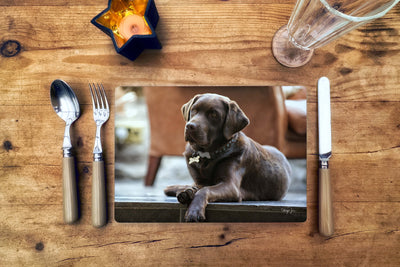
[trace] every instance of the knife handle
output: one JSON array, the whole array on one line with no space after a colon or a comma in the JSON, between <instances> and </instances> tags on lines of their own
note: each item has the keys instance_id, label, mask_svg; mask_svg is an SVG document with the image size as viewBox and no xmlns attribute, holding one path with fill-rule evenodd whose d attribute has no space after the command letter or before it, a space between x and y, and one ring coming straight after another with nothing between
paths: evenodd
<instances>
[{"instance_id":1,"label":"knife handle","mask_svg":"<svg viewBox=\"0 0 400 267\"><path fill-rule=\"evenodd\" d=\"M93 161L93 169L92 192L92 225L95 227L101 227L105 225L107 220L106 205L106 193L105 184L104 165L104 161Z\"/></svg>"},{"instance_id":2,"label":"knife handle","mask_svg":"<svg viewBox=\"0 0 400 267\"><path fill-rule=\"evenodd\" d=\"M63 188L63 205L64 223L71 224L78 220L78 205L77 190L76 183L75 166L74 157L63 157L62 166Z\"/></svg>"},{"instance_id":3,"label":"knife handle","mask_svg":"<svg viewBox=\"0 0 400 267\"><path fill-rule=\"evenodd\" d=\"M320 168L319 171L319 231L321 235L326 236L331 236L334 231L333 215L332 202L332 193L331 188L329 168Z\"/></svg>"}]
</instances>

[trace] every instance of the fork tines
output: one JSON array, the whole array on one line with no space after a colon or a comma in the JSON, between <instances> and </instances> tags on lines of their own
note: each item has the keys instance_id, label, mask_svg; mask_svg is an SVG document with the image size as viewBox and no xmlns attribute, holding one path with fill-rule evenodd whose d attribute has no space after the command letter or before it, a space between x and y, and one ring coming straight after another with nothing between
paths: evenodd
<instances>
[{"instance_id":1,"label":"fork tines","mask_svg":"<svg viewBox=\"0 0 400 267\"><path fill-rule=\"evenodd\" d=\"M101 161L102 159L101 131L100 130L102 126L109 118L110 112L108 103L104 88L102 84L98 85L94 84L89 84L91 95L93 107L93 117L96 124L96 135L93 153L94 153L94 161Z\"/></svg>"},{"instance_id":2,"label":"fork tines","mask_svg":"<svg viewBox=\"0 0 400 267\"><path fill-rule=\"evenodd\" d=\"M90 89L93 107L94 110L101 109L105 110L103 109L109 110L109 107L107 99L104 88L102 84L97 84L97 87L95 83L90 84L89 82L89 87ZM96 108L96 104L97 102L97 106ZM104 107L104 103L105 102L105 105ZM104 98L104 102L103 102L103 100ZM100 103L99 101L100 98ZM101 107L100 105L101 102Z\"/></svg>"}]
</instances>

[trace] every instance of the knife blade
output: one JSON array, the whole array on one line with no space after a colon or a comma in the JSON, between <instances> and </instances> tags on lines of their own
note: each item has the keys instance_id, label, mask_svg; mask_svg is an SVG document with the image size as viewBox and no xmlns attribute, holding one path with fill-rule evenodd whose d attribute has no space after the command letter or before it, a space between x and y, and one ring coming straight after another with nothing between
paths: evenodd
<instances>
[{"instance_id":1,"label":"knife blade","mask_svg":"<svg viewBox=\"0 0 400 267\"><path fill-rule=\"evenodd\" d=\"M330 178L329 166L328 162L332 154L331 124L330 86L330 80L326 77L321 77L318 81L318 121L319 143L319 231L322 236L330 236L334 233L333 219L332 198L332 194Z\"/></svg>"}]
</instances>

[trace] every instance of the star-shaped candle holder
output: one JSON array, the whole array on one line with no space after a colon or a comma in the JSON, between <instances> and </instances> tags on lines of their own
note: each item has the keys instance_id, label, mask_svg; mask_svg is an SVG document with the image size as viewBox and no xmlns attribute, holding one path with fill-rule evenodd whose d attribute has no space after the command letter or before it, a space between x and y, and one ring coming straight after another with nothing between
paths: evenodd
<instances>
[{"instance_id":1,"label":"star-shaped candle holder","mask_svg":"<svg viewBox=\"0 0 400 267\"><path fill-rule=\"evenodd\" d=\"M154 0L109 0L108 8L103 11L93 18L90 22L111 37L116 51L120 54L134 61L145 49L161 49L162 46L157 37L155 31L159 18L158 12Z\"/></svg>"}]
</instances>

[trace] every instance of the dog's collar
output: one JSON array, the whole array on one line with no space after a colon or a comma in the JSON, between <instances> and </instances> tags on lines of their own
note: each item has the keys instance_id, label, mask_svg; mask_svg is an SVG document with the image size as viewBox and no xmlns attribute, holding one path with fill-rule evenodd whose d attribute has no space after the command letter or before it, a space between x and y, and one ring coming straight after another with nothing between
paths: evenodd
<instances>
[{"instance_id":1,"label":"dog's collar","mask_svg":"<svg viewBox=\"0 0 400 267\"><path fill-rule=\"evenodd\" d=\"M200 159L205 158L210 160L215 158L220 154L224 152L232 146L238 139L238 134L235 134L227 143L218 149L212 152L208 152L194 151L189 159L189 164L191 164L197 162L197 163L200 162Z\"/></svg>"}]
</instances>

